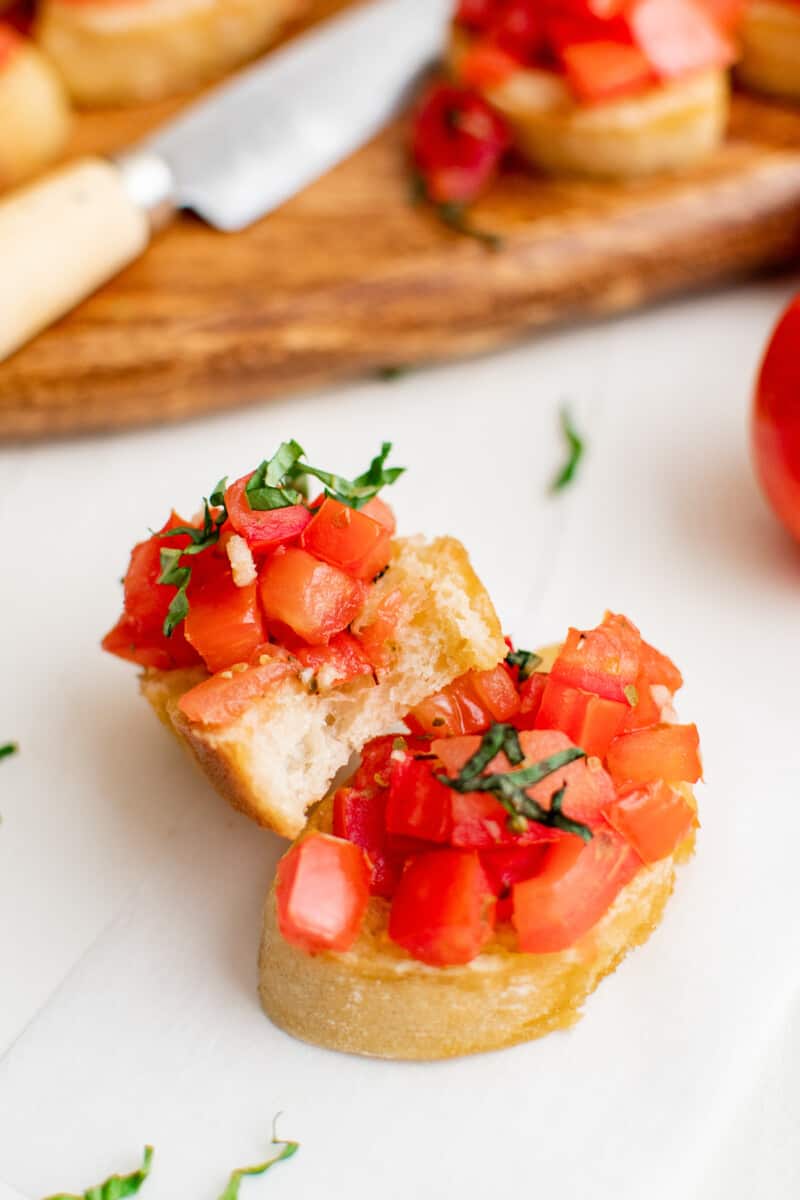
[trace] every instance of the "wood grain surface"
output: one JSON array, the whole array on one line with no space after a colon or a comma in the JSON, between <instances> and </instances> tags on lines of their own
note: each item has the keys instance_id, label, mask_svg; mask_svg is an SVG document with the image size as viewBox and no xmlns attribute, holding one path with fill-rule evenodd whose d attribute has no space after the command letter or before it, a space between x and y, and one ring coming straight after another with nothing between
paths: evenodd
<instances>
[{"instance_id":1,"label":"wood grain surface","mask_svg":"<svg viewBox=\"0 0 800 1200\"><path fill-rule=\"evenodd\" d=\"M268 398L394 365L410 365L484 352L554 324L623 312L678 292L700 289L800 259L800 112L737 95L729 141L716 155L689 174L623 186L547 181L521 170L508 172L476 210L474 222L501 235L503 246L496 252L443 228L430 213L409 204L403 121L282 208L241 235L220 235L187 215L161 237L144 257L67 318L0 366L0 439L12 440L168 421ZM177 106L164 104L133 112L80 117L72 151L113 150L154 127Z\"/></svg>"}]
</instances>

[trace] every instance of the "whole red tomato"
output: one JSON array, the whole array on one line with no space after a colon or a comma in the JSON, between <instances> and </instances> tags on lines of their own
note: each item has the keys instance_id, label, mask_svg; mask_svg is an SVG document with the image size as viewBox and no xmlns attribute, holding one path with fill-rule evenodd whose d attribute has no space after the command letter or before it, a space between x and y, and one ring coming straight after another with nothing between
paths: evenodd
<instances>
[{"instance_id":1,"label":"whole red tomato","mask_svg":"<svg viewBox=\"0 0 800 1200\"><path fill-rule=\"evenodd\" d=\"M752 436L756 472L766 496L780 520L795 537L800 541L800 297L798 295L783 315L768 346L757 383L753 415Z\"/></svg>"}]
</instances>

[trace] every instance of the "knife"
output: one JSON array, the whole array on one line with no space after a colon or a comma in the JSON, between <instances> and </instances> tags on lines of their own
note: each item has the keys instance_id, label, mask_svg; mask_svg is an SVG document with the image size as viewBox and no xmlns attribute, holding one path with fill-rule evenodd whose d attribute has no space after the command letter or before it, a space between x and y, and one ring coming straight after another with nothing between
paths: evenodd
<instances>
[{"instance_id":1,"label":"knife","mask_svg":"<svg viewBox=\"0 0 800 1200\"><path fill-rule=\"evenodd\" d=\"M0 362L141 255L156 235L183 209L189 209L220 231L238 231L276 208L368 140L405 103L420 72L441 52L452 0L376 0L327 22L222 85L150 138L114 158L82 158L0 203L0 246L5 260L0 286Z\"/></svg>"}]
</instances>

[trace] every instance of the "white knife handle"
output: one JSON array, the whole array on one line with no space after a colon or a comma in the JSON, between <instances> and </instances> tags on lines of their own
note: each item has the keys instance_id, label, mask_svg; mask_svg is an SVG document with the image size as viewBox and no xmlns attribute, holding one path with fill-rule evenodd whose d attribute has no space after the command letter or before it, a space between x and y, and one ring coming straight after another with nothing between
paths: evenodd
<instances>
[{"instance_id":1,"label":"white knife handle","mask_svg":"<svg viewBox=\"0 0 800 1200\"><path fill-rule=\"evenodd\" d=\"M68 311L141 254L148 245L153 228L152 212L136 197L136 172L132 174L124 161L118 164L98 158L85 158L14 194L0 205L0 260L3 264L0 280L0 362Z\"/></svg>"}]
</instances>

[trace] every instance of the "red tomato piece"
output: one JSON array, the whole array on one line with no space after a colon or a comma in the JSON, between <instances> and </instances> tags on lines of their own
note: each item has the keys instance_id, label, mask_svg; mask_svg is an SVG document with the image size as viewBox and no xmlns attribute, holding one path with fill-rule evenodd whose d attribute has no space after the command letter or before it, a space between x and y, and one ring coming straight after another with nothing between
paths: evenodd
<instances>
[{"instance_id":1,"label":"red tomato piece","mask_svg":"<svg viewBox=\"0 0 800 1200\"><path fill-rule=\"evenodd\" d=\"M388 930L390 938L415 958L434 966L462 965L473 960L491 938L494 926L495 899L477 854L453 850L440 850L424 854L408 865L399 883L392 904Z\"/></svg>"},{"instance_id":2,"label":"red tomato piece","mask_svg":"<svg viewBox=\"0 0 800 1200\"><path fill-rule=\"evenodd\" d=\"M629 784L645 784L662 780L669 782L696 782L702 777L702 765L699 753L699 736L695 725L670 725L662 724L623 734L612 743L607 756L608 769L617 787Z\"/></svg>"},{"instance_id":3,"label":"red tomato piece","mask_svg":"<svg viewBox=\"0 0 800 1200\"><path fill-rule=\"evenodd\" d=\"M391 556L391 534L385 525L362 512L349 507L328 496L301 535L300 545L316 557L347 572L352 577L366 581L371 580L385 569Z\"/></svg>"},{"instance_id":4,"label":"red tomato piece","mask_svg":"<svg viewBox=\"0 0 800 1200\"><path fill-rule=\"evenodd\" d=\"M296 540L312 520L312 514L305 505L294 505L267 511L254 510L250 506L246 491L247 484L252 476L252 472L227 487L225 501L229 519L234 530L245 539L254 555L261 555Z\"/></svg>"},{"instance_id":5,"label":"red tomato piece","mask_svg":"<svg viewBox=\"0 0 800 1200\"><path fill-rule=\"evenodd\" d=\"M635 626L624 617L609 614L596 629L586 632L570 629L565 643L552 668L552 677L572 686L608 699L622 702L626 700L625 689L635 684L639 671L641 651L641 637Z\"/></svg>"},{"instance_id":6,"label":"red tomato piece","mask_svg":"<svg viewBox=\"0 0 800 1200\"><path fill-rule=\"evenodd\" d=\"M450 843L454 846L466 849L488 850L494 847L525 847L550 842L558 838L558 831L531 820L523 832L513 832L508 827L509 812L492 796L481 792L461 793L453 791L451 802L451 820Z\"/></svg>"},{"instance_id":7,"label":"red tomato piece","mask_svg":"<svg viewBox=\"0 0 800 1200\"><path fill-rule=\"evenodd\" d=\"M642 651L639 674L635 685L637 702L630 711L623 726L625 732L646 727L661 722L661 703L657 701L653 693L653 687L664 687L671 696L682 687L683 681L681 673L671 660L646 642L642 642Z\"/></svg>"},{"instance_id":8,"label":"red tomato piece","mask_svg":"<svg viewBox=\"0 0 800 1200\"><path fill-rule=\"evenodd\" d=\"M491 28L502 6L503 0L460 0L455 15L455 21L467 28L479 31L485 31Z\"/></svg>"},{"instance_id":9,"label":"red tomato piece","mask_svg":"<svg viewBox=\"0 0 800 1200\"><path fill-rule=\"evenodd\" d=\"M443 690L428 698L414 708L405 721L413 731L439 737L457 737L486 731L492 723L492 715L477 697L469 672L454 681Z\"/></svg>"},{"instance_id":10,"label":"red tomato piece","mask_svg":"<svg viewBox=\"0 0 800 1200\"><path fill-rule=\"evenodd\" d=\"M630 843L644 863L653 863L671 854L697 824L696 814L682 793L662 780L642 786L636 786L623 790L616 801L603 812L610 825Z\"/></svg>"},{"instance_id":11,"label":"red tomato piece","mask_svg":"<svg viewBox=\"0 0 800 1200\"><path fill-rule=\"evenodd\" d=\"M407 735L395 736L391 734L372 739L361 750L361 762L353 779L354 785L362 790L387 789L389 786L393 762L392 755L397 748L411 755L430 753L430 741L426 738L420 738Z\"/></svg>"},{"instance_id":12,"label":"red tomato piece","mask_svg":"<svg viewBox=\"0 0 800 1200\"><path fill-rule=\"evenodd\" d=\"M424 179L430 199L436 203L463 203L472 201L487 187L497 170L500 160L511 144L510 133L503 119L479 94L458 86L438 83L425 96L416 116L412 139L412 152L416 165Z\"/></svg>"},{"instance_id":13,"label":"red tomato piece","mask_svg":"<svg viewBox=\"0 0 800 1200\"><path fill-rule=\"evenodd\" d=\"M358 937L369 898L370 870L363 851L352 842L319 833L312 833L293 846L279 862L275 886L279 929L286 941L308 952L330 951L341 952L348 950Z\"/></svg>"},{"instance_id":14,"label":"red tomato piece","mask_svg":"<svg viewBox=\"0 0 800 1200\"><path fill-rule=\"evenodd\" d=\"M166 670L197 665L202 661L194 648L186 641L182 627L178 627L168 639L159 629L144 631L138 622L124 613L115 627L106 635L101 644L104 650L126 660L147 668Z\"/></svg>"},{"instance_id":15,"label":"red tomato piece","mask_svg":"<svg viewBox=\"0 0 800 1200\"><path fill-rule=\"evenodd\" d=\"M800 352L800 295L789 306L781 318L771 338L761 366L756 389L751 432L756 473L764 493L778 518L794 537L800 541Z\"/></svg>"},{"instance_id":16,"label":"red tomato piece","mask_svg":"<svg viewBox=\"0 0 800 1200\"><path fill-rule=\"evenodd\" d=\"M458 66L458 76L461 82L468 86L481 90L501 84L520 69L520 61L505 50L488 40L480 40L473 43L460 59Z\"/></svg>"},{"instance_id":17,"label":"red tomato piece","mask_svg":"<svg viewBox=\"0 0 800 1200\"><path fill-rule=\"evenodd\" d=\"M225 725L243 714L252 703L264 696L295 672L295 668L281 655L278 647L263 645L248 665L238 664L236 669L226 669L210 677L183 694L179 702L179 709L190 721L207 725Z\"/></svg>"},{"instance_id":18,"label":"red tomato piece","mask_svg":"<svg viewBox=\"0 0 800 1200\"><path fill-rule=\"evenodd\" d=\"M393 508L379 496L375 496L366 503L360 511L383 526L393 536L396 531L397 524Z\"/></svg>"},{"instance_id":19,"label":"red tomato piece","mask_svg":"<svg viewBox=\"0 0 800 1200\"><path fill-rule=\"evenodd\" d=\"M282 621L309 644L326 644L335 635L349 626L362 608L366 594L366 586L337 568L322 562L303 549L290 547L280 549L265 562L260 571L258 587L262 605L268 619Z\"/></svg>"},{"instance_id":20,"label":"red tomato piece","mask_svg":"<svg viewBox=\"0 0 800 1200\"><path fill-rule=\"evenodd\" d=\"M488 849L480 852L480 860L493 891L498 897L503 896L516 884L534 877L542 868L546 860L547 848L562 836L554 831L546 831L553 836L536 844L522 846L518 845Z\"/></svg>"},{"instance_id":21,"label":"red tomato piece","mask_svg":"<svg viewBox=\"0 0 800 1200\"><path fill-rule=\"evenodd\" d=\"M355 633L372 665L377 669L385 666L390 659L395 646L393 640L397 626L405 604L405 599L400 589L395 589L382 599L367 625L360 625Z\"/></svg>"},{"instance_id":22,"label":"red tomato piece","mask_svg":"<svg viewBox=\"0 0 800 1200\"><path fill-rule=\"evenodd\" d=\"M640 672L647 679L648 683L666 687L670 693L676 693L683 685L683 676L671 659L646 642L642 640L641 649Z\"/></svg>"},{"instance_id":23,"label":"red tomato piece","mask_svg":"<svg viewBox=\"0 0 800 1200\"><path fill-rule=\"evenodd\" d=\"M537 729L559 729L590 756L604 758L612 741L621 730L630 712L630 705L626 702L610 700L567 685L555 678L550 678L545 687L535 724Z\"/></svg>"},{"instance_id":24,"label":"red tomato piece","mask_svg":"<svg viewBox=\"0 0 800 1200\"><path fill-rule=\"evenodd\" d=\"M613 800L615 794L612 779L597 757L590 757L577 760L557 770L526 792L543 807L549 810L553 794L562 788L566 788L562 810L571 819L591 825L600 818L603 808ZM573 746L571 739L559 731L534 731L520 733L521 747L525 755L526 764L538 762Z\"/></svg>"},{"instance_id":25,"label":"red tomato piece","mask_svg":"<svg viewBox=\"0 0 800 1200\"><path fill-rule=\"evenodd\" d=\"M385 820L386 792L363 791L353 787L340 788L334 798L333 821L333 832L335 836L346 839L361 847L367 856L371 869L371 894L389 898L393 895L402 872L402 859L388 853Z\"/></svg>"},{"instance_id":26,"label":"red tomato piece","mask_svg":"<svg viewBox=\"0 0 800 1200\"><path fill-rule=\"evenodd\" d=\"M634 0L627 17L634 40L660 79L670 80L698 70L727 67L735 60L734 46L700 2L693 0Z\"/></svg>"},{"instance_id":27,"label":"red tomato piece","mask_svg":"<svg viewBox=\"0 0 800 1200\"><path fill-rule=\"evenodd\" d=\"M490 36L492 43L522 64L531 64L537 62L544 48L545 42L545 28L541 11L537 11L538 6L527 0L506 0L501 6L491 27Z\"/></svg>"},{"instance_id":28,"label":"red tomato piece","mask_svg":"<svg viewBox=\"0 0 800 1200\"><path fill-rule=\"evenodd\" d=\"M549 677L546 673L534 673L519 686L520 706L519 711L512 719L512 724L519 730L532 730L535 726L542 700Z\"/></svg>"},{"instance_id":29,"label":"red tomato piece","mask_svg":"<svg viewBox=\"0 0 800 1200\"><path fill-rule=\"evenodd\" d=\"M513 718L520 709L520 697L510 673L502 662L492 669L483 671L472 670L468 674L468 679L474 693L482 706L496 722L506 722Z\"/></svg>"},{"instance_id":30,"label":"red tomato piece","mask_svg":"<svg viewBox=\"0 0 800 1200\"><path fill-rule=\"evenodd\" d=\"M169 606L177 591L176 587L157 583L162 571L160 557L162 549L173 548L185 548L190 542L189 535L178 535L168 538L156 535L134 546L124 581L124 601L126 614L136 621L142 631L161 631ZM163 534L176 527L189 525L174 510L158 534Z\"/></svg>"},{"instance_id":31,"label":"red tomato piece","mask_svg":"<svg viewBox=\"0 0 800 1200\"><path fill-rule=\"evenodd\" d=\"M547 850L540 872L536 876L513 886L513 923L517 931L520 952L540 954L559 952L571 946L592 929L607 911L621 890L634 876L641 865L641 860L631 846L611 828L604 827L597 830L588 845L571 835L556 843Z\"/></svg>"},{"instance_id":32,"label":"red tomato piece","mask_svg":"<svg viewBox=\"0 0 800 1200\"><path fill-rule=\"evenodd\" d=\"M562 52L562 60L568 82L579 100L588 103L604 102L639 92L651 86L656 80L652 67L642 51L638 47L607 41L597 41L567 46Z\"/></svg>"},{"instance_id":33,"label":"red tomato piece","mask_svg":"<svg viewBox=\"0 0 800 1200\"><path fill-rule=\"evenodd\" d=\"M451 803L452 791L437 780L429 761L416 759L406 754L402 758L392 761L388 801L386 811L386 829L393 834L422 839L432 842L443 843L449 840L451 828Z\"/></svg>"},{"instance_id":34,"label":"red tomato piece","mask_svg":"<svg viewBox=\"0 0 800 1200\"><path fill-rule=\"evenodd\" d=\"M256 649L267 641L255 583L241 588L236 586L229 570L196 589L190 584L189 593L189 610L184 623L186 638L202 657L210 672L214 673L234 664L248 661Z\"/></svg>"},{"instance_id":35,"label":"red tomato piece","mask_svg":"<svg viewBox=\"0 0 800 1200\"><path fill-rule=\"evenodd\" d=\"M322 674L325 688L341 685L361 676L373 674L373 667L358 640L349 633L345 632L334 636L327 646L300 647L296 652L296 656L304 668L312 668L317 675Z\"/></svg>"}]
</instances>

